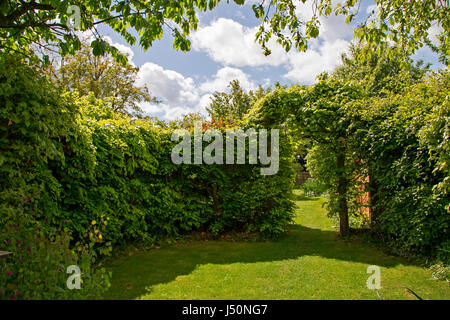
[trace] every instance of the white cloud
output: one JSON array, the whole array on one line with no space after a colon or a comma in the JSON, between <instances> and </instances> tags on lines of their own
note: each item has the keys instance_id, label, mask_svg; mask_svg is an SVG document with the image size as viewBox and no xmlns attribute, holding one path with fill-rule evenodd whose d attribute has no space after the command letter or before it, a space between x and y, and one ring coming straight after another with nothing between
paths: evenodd
<instances>
[{"instance_id":1,"label":"white cloud","mask_svg":"<svg viewBox=\"0 0 450 320\"><path fill-rule=\"evenodd\" d=\"M175 71L165 69L156 64L147 62L140 67L137 84L140 85L146 84L150 90L152 94L163 100L163 102L173 105L180 105L191 104L199 100L199 96L193 79L188 77L186 78L181 74Z\"/></svg>"},{"instance_id":2,"label":"white cloud","mask_svg":"<svg viewBox=\"0 0 450 320\"><path fill-rule=\"evenodd\" d=\"M211 98L214 96L211 94L204 94L200 99L198 103L198 107L202 110L206 110L206 107L208 107L211 101Z\"/></svg>"},{"instance_id":3,"label":"white cloud","mask_svg":"<svg viewBox=\"0 0 450 320\"><path fill-rule=\"evenodd\" d=\"M436 22L436 21L432 23L432 24L428 31L429 33L429 38L433 45L437 46L439 45L439 41L437 37L443 30L443 27Z\"/></svg>"},{"instance_id":4,"label":"white cloud","mask_svg":"<svg viewBox=\"0 0 450 320\"><path fill-rule=\"evenodd\" d=\"M342 39L349 39L353 37L353 27L345 23L345 16L342 15L336 16L332 14L328 17L322 17L319 19L320 23L319 31L320 31L319 35L319 39L322 39L328 42L330 42Z\"/></svg>"},{"instance_id":5,"label":"white cloud","mask_svg":"<svg viewBox=\"0 0 450 320\"><path fill-rule=\"evenodd\" d=\"M249 78L249 76L241 70L236 68L228 67L220 68L215 75L212 80L204 82L200 87L203 92L226 91L228 86L231 81L236 79L239 80L241 87L246 90L254 89L256 86Z\"/></svg>"},{"instance_id":6,"label":"white cloud","mask_svg":"<svg viewBox=\"0 0 450 320\"><path fill-rule=\"evenodd\" d=\"M185 114L193 112L199 112L204 113L205 111L197 106L198 107L184 106L175 106L162 103L157 105L148 103L143 103L141 106L145 114L156 117L160 119L167 120L174 120L181 119Z\"/></svg>"},{"instance_id":7,"label":"white cloud","mask_svg":"<svg viewBox=\"0 0 450 320\"><path fill-rule=\"evenodd\" d=\"M182 114L199 111L197 104L200 98L196 85L193 79L189 77L185 77L181 74L175 71L166 69L156 64L147 62L140 67L138 74L137 86L147 85L151 94L163 101L159 104L142 103L141 108L148 114L169 120L180 118Z\"/></svg>"},{"instance_id":8,"label":"white cloud","mask_svg":"<svg viewBox=\"0 0 450 320\"><path fill-rule=\"evenodd\" d=\"M288 54L273 38L269 44L272 54L267 57L263 55L260 45L254 42L257 27L248 27L231 19L221 18L213 21L207 25L201 25L191 36L193 50L205 52L215 61L224 65L212 76L203 82L184 76L176 71L165 69L153 63L146 63L141 66L139 73L139 84L146 83L151 93L162 99L163 103L156 105L144 104L143 107L147 112L164 119L176 119L189 112L201 112L205 115L205 109L209 104L213 91L227 91L230 81L238 79L243 89L248 90L256 88L256 84L251 77L238 67L246 66L253 67L284 67L288 70L284 76L290 80L309 84L314 82L317 75L324 71L332 71L340 62L341 54L346 51L353 33L353 28L345 23L345 17L332 15L320 18L320 38L310 40L308 52L297 52L294 47ZM304 21L310 19L313 13L309 2L299 5L296 12ZM265 77L264 84L270 84L271 79Z\"/></svg>"},{"instance_id":9,"label":"white cloud","mask_svg":"<svg viewBox=\"0 0 450 320\"><path fill-rule=\"evenodd\" d=\"M285 76L286 78L303 83L310 84L314 82L317 75L324 71L330 72L339 64L341 60L340 58L342 53L346 52L350 42L343 40L337 40L333 42L324 42L322 46L317 50L309 50L304 53L296 53L291 55L289 60L290 62L290 71Z\"/></svg>"},{"instance_id":10,"label":"white cloud","mask_svg":"<svg viewBox=\"0 0 450 320\"><path fill-rule=\"evenodd\" d=\"M247 90L255 86L240 69L235 69L228 66L249 66L253 67L264 66L285 66L288 70L286 78L303 83L313 83L317 75L324 71L332 71L336 65L340 63L340 56L348 48L349 40L353 34L353 28L345 23L345 17L332 14L328 17L320 17L320 34L318 39L310 39L308 52L297 52L294 47L288 54L273 38L268 46L272 51L271 55L267 57L262 54L261 46L253 41L258 28L250 28L230 19L221 18L214 21L208 26L202 26L192 36L192 44L194 50L206 52L213 60L226 65L216 75L214 79L203 84L201 89L206 91L225 90L229 82L233 79L238 78ZM300 3L297 8L296 13L303 21L309 20L314 14L310 3L304 4Z\"/></svg>"},{"instance_id":11,"label":"white cloud","mask_svg":"<svg viewBox=\"0 0 450 320\"><path fill-rule=\"evenodd\" d=\"M248 75L241 70L236 68L226 67L219 69L215 75L210 79L200 84L196 83L192 78L186 77L175 71L166 69L156 64L147 62L139 68L137 86L147 85L151 94L162 100L161 104L151 104L147 102L142 103L141 107L146 114L168 120L179 119L184 114L192 112L199 112L206 115L206 108L210 103L210 99L214 91L226 91L228 85L231 80L238 79L244 89L248 90L256 87L254 83L250 80Z\"/></svg>"},{"instance_id":12,"label":"white cloud","mask_svg":"<svg viewBox=\"0 0 450 320\"><path fill-rule=\"evenodd\" d=\"M273 48L271 56L263 56L261 47L254 41L257 28L249 28L231 19L220 18L214 21L208 26L200 26L197 31L191 35L193 49L197 51L205 51L213 60L226 65L243 66L255 66L266 65L277 66L287 61L287 57L281 46L270 45Z\"/></svg>"}]
</instances>

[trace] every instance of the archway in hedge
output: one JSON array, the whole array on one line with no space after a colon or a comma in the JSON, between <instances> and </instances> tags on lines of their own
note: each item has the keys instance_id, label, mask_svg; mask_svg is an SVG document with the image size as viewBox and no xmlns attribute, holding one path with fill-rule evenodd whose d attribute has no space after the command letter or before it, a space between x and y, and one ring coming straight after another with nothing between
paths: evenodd
<instances>
[{"instance_id":1,"label":"archway in hedge","mask_svg":"<svg viewBox=\"0 0 450 320\"><path fill-rule=\"evenodd\" d=\"M356 167L349 160L348 154L352 144L351 137L355 130L354 122L353 103L364 96L361 87L336 80L323 79L313 86L294 86L288 89L278 88L260 100L250 112L251 118L260 125L268 128L273 127L287 128L294 139L310 138L318 151L326 154L328 159L332 159L328 164L328 173L323 174L329 178L328 185L330 192L331 210L339 214L340 228L340 233L343 237L350 233L348 208L349 186Z\"/></svg>"}]
</instances>

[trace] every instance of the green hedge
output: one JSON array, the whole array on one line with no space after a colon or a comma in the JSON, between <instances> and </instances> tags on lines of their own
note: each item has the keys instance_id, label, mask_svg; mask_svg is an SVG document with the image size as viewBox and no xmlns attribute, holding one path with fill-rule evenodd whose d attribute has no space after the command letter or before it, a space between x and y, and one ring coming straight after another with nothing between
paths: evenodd
<instances>
[{"instance_id":1,"label":"green hedge","mask_svg":"<svg viewBox=\"0 0 450 320\"><path fill-rule=\"evenodd\" d=\"M0 299L50 299L89 298L98 297L109 287L109 275L95 261L95 253L92 249L94 241L84 242L75 250L69 232L75 226L69 220L65 221L63 216L62 203L64 196L63 182L55 169L65 170L65 174L70 174L70 168L82 164L78 175L84 179L93 179L93 166L96 158L92 155L93 146L90 140L90 133L87 128L74 121L77 115L77 109L68 96L54 87L47 79L41 76L37 66L28 66L14 57L1 55L0 60L0 249L11 251L12 256L0 260ZM69 290L66 285L67 276L66 269L71 264L78 265L82 270L83 285L81 290ZM73 152L69 150L69 145L76 148Z\"/></svg>"},{"instance_id":2,"label":"green hedge","mask_svg":"<svg viewBox=\"0 0 450 320\"><path fill-rule=\"evenodd\" d=\"M99 221L108 217L103 239L115 242L121 240L146 240L152 237L175 237L187 232L199 230L210 231L216 234L228 231L258 232L269 237L280 235L291 220L292 205L288 197L292 184L292 173L290 169L290 150L288 142L283 137L280 143L285 156L281 160L280 172L274 176L261 176L259 165L177 165L172 163L170 155L177 142L171 142L172 130L158 128L146 120L114 119L95 121L90 118L84 118L79 121L89 127L92 142L95 148L96 161L92 180L79 177L79 170L64 167L59 174L63 192L61 199L61 211L65 219L70 221L74 228L82 236L91 230L91 220Z\"/></svg>"},{"instance_id":3,"label":"green hedge","mask_svg":"<svg viewBox=\"0 0 450 320\"><path fill-rule=\"evenodd\" d=\"M174 165L170 157L172 149L178 142L171 141L172 129L158 127L150 120L129 118L112 112L99 101L91 97L78 98L75 94L61 93L30 67L11 57L3 57L0 118L1 124L1 211L9 213L2 215L1 222L5 224L9 217L21 212L51 228L63 226L81 245L97 240L97 247L107 252L114 243L130 240L146 240L162 237L174 237L193 231L210 231L215 234L230 231L256 232L268 237L281 235L292 218L293 205L289 197L293 182L290 139L281 133L280 170L275 176L261 176L259 165Z\"/></svg>"},{"instance_id":4,"label":"green hedge","mask_svg":"<svg viewBox=\"0 0 450 320\"><path fill-rule=\"evenodd\" d=\"M391 93L385 98L376 98L365 101L356 106L362 119L368 124L360 130L360 138L359 151L366 160L370 175L373 199L372 207L375 218L372 228L395 252L410 255L411 253L436 257L447 262L450 256L449 169L450 149L449 138L450 128L449 124L450 110L448 101L450 91L448 70L427 77L423 82L411 85L399 93Z\"/></svg>"},{"instance_id":5,"label":"green hedge","mask_svg":"<svg viewBox=\"0 0 450 320\"><path fill-rule=\"evenodd\" d=\"M57 89L42 73L39 68L16 57L0 54L0 249L13 251L12 259L0 259L0 299L33 298L86 298L99 296L109 285L109 275L95 263L97 255L109 254L114 244L176 237L190 232L207 231L217 235L229 231L258 233L265 237L276 237L283 233L292 219L293 206L290 196L293 183L293 172L290 167L292 156L289 137L281 134L280 169L275 176L261 176L259 165L175 165L171 159L172 148L178 143L171 140L173 130L156 125L153 120L131 119L113 112L92 96L80 98L75 94ZM83 291L66 290L65 282L66 276L64 267L69 264L79 264L83 269Z\"/></svg>"},{"instance_id":6,"label":"green hedge","mask_svg":"<svg viewBox=\"0 0 450 320\"><path fill-rule=\"evenodd\" d=\"M384 97L367 97L355 83L341 82L331 78L320 82L312 87L294 86L288 89L276 89L264 97L251 109L249 122L263 123L267 126L284 123L294 135L309 139L314 138L316 146L308 150L308 171L323 183L328 184L330 199L327 206L330 213L338 213L337 174L344 172L347 180L346 199L352 226L361 225L366 220L359 210L362 206L355 197L361 194L361 177L368 176L370 181L366 186L371 195L370 206L372 216L371 227L372 234L395 253L407 256L417 255L448 262L450 257L450 207L449 203L450 169L450 129L449 120L450 74L447 69L427 75L420 83L405 72L390 79L395 92L385 90L378 93ZM337 169L335 147L339 138L344 135L347 139L345 168Z\"/></svg>"}]
</instances>

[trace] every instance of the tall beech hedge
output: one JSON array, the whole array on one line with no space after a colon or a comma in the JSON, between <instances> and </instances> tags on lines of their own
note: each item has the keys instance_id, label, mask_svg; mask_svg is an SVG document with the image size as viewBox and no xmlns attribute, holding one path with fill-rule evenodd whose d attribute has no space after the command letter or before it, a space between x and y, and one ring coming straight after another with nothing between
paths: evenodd
<instances>
[{"instance_id":1,"label":"tall beech hedge","mask_svg":"<svg viewBox=\"0 0 450 320\"><path fill-rule=\"evenodd\" d=\"M267 237L273 237L282 234L292 219L293 206L290 197L293 180L291 144L288 135L280 133L280 167L277 175L265 176L260 175L260 165L191 165L187 164L177 165L171 162L171 149L178 143L171 140L173 129L163 128L146 119L132 119L113 112L92 96L80 98L76 94L59 91L34 68L13 57L5 56L0 63L0 142L0 208L2 212L0 223L4 225L15 215L21 214L49 229L59 228L71 233L74 243L84 244L94 242L99 249L108 251L115 243L130 240L147 240L159 237L175 237L188 232L207 231L217 234L229 231L255 232Z\"/></svg>"}]
</instances>

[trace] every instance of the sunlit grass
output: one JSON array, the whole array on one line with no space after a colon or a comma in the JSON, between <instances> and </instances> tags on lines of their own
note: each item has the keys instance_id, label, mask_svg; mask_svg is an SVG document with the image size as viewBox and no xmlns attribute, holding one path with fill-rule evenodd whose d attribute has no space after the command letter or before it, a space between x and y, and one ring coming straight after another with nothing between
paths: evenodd
<instances>
[{"instance_id":1,"label":"sunlit grass","mask_svg":"<svg viewBox=\"0 0 450 320\"><path fill-rule=\"evenodd\" d=\"M296 192L298 209L295 223L283 238L277 241L263 242L193 241L119 257L110 263L110 269L113 273L112 287L105 298L112 299L380 299L416 299L404 289L410 288L424 299L450 299L450 291L447 283L430 280L431 272L427 269L408 264L405 260L387 255L378 249L361 242L359 239L345 240L338 239L336 231L322 206L325 198L307 198ZM381 288L378 293L365 287L368 276L366 272L368 265L378 265L381 269Z\"/></svg>"}]
</instances>

